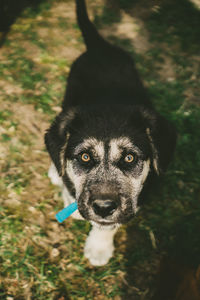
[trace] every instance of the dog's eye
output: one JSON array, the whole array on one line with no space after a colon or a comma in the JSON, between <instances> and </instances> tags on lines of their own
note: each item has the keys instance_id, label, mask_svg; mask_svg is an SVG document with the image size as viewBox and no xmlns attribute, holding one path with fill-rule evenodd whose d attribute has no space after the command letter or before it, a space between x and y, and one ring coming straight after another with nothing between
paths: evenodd
<instances>
[{"instance_id":1,"label":"dog's eye","mask_svg":"<svg viewBox=\"0 0 200 300\"><path fill-rule=\"evenodd\" d=\"M135 161L135 156L133 154L129 154L125 156L124 161L127 163L131 163Z\"/></svg>"},{"instance_id":2,"label":"dog's eye","mask_svg":"<svg viewBox=\"0 0 200 300\"><path fill-rule=\"evenodd\" d=\"M90 160L91 159L89 154L87 153L83 153L81 156L81 160L84 162L89 162Z\"/></svg>"}]
</instances>

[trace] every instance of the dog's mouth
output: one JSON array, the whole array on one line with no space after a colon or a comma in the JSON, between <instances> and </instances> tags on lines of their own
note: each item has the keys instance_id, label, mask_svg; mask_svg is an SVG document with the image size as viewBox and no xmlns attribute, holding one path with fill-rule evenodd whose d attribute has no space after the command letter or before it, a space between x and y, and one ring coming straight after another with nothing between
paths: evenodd
<instances>
[{"instance_id":1,"label":"dog's mouth","mask_svg":"<svg viewBox=\"0 0 200 300\"><path fill-rule=\"evenodd\" d=\"M119 211L114 212L112 215L105 217L100 216L94 213L94 210L89 206L84 206L84 210L82 206L81 208L80 206L79 211L82 216L82 217L90 222L100 226L114 226L117 222L117 216L119 215Z\"/></svg>"},{"instance_id":2,"label":"dog's mouth","mask_svg":"<svg viewBox=\"0 0 200 300\"><path fill-rule=\"evenodd\" d=\"M117 223L111 222L107 222L101 221L103 222L98 221L100 222L94 222L102 226L111 226L116 224Z\"/></svg>"},{"instance_id":3,"label":"dog's mouth","mask_svg":"<svg viewBox=\"0 0 200 300\"><path fill-rule=\"evenodd\" d=\"M91 222L94 222L100 225L107 226L113 225L117 223L113 220L100 219L102 218L99 219L94 217L92 219L91 217Z\"/></svg>"},{"instance_id":4,"label":"dog's mouth","mask_svg":"<svg viewBox=\"0 0 200 300\"><path fill-rule=\"evenodd\" d=\"M92 223L93 223L103 226L111 226L117 223L117 217L118 213L115 213L114 215L107 217L102 217L97 215L93 213L93 211L89 208L88 212L89 212L86 218L86 219Z\"/></svg>"},{"instance_id":5,"label":"dog's mouth","mask_svg":"<svg viewBox=\"0 0 200 300\"><path fill-rule=\"evenodd\" d=\"M98 221L99 222L91 220L90 219L91 224L95 226L100 228L113 229L117 227L119 227L120 224L116 223L117 222L112 222Z\"/></svg>"},{"instance_id":6,"label":"dog's mouth","mask_svg":"<svg viewBox=\"0 0 200 300\"><path fill-rule=\"evenodd\" d=\"M81 215L90 222L98 226L110 227L114 227L118 225L119 224L124 224L126 223L135 215L131 207L129 206L128 205L124 211L121 211L121 209L117 209L112 215L106 217L102 217L98 215L96 215L91 207L89 206L90 207L85 208L84 213L81 209Z\"/></svg>"}]
</instances>

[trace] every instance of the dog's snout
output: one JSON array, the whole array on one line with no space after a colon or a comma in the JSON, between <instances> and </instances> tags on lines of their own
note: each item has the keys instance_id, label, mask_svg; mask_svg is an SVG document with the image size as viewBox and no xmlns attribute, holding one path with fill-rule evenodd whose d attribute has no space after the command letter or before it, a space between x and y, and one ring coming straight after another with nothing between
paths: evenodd
<instances>
[{"instance_id":1,"label":"dog's snout","mask_svg":"<svg viewBox=\"0 0 200 300\"><path fill-rule=\"evenodd\" d=\"M94 212L98 215L104 218L105 217L112 215L117 208L118 205L117 205L116 201L112 200L95 200L92 205Z\"/></svg>"}]
</instances>

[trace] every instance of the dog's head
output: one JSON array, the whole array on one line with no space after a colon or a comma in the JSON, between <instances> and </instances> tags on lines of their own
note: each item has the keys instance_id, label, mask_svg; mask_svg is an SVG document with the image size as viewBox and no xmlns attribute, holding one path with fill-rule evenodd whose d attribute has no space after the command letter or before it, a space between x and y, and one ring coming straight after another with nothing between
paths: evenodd
<instances>
[{"instance_id":1,"label":"dog's head","mask_svg":"<svg viewBox=\"0 0 200 300\"><path fill-rule=\"evenodd\" d=\"M46 134L45 139L47 148L60 176L62 176L64 182L78 203L78 209L82 216L86 219L102 225L111 225L128 221L137 212L137 207L138 197L148 176L152 172L159 174L165 170L172 156L175 144L175 133L174 129L169 122L153 111L136 107L112 107L104 109L99 107L87 109L79 108L71 110L66 113L62 112L56 119Z\"/></svg>"}]
</instances>

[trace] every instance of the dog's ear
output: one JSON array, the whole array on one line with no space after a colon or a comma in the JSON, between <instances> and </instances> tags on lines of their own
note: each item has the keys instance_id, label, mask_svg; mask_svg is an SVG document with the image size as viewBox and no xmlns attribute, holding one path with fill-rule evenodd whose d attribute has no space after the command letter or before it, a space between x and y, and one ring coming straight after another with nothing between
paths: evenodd
<instances>
[{"instance_id":1,"label":"dog's ear","mask_svg":"<svg viewBox=\"0 0 200 300\"><path fill-rule=\"evenodd\" d=\"M68 128L76 113L76 111L74 110L69 110L67 113L61 112L55 119L50 127L47 131L45 135L45 141L46 147L53 162L56 167L57 170L59 175L62 176L64 171L64 153L66 149L69 136Z\"/></svg>"},{"instance_id":2,"label":"dog's ear","mask_svg":"<svg viewBox=\"0 0 200 300\"><path fill-rule=\"evenodd\" d=\"M157 113L153 112L149 113L145 113L146 125L146 133L149 140L152 153L152 164L154 169L158 175L163 172L165 172L173 156L175 148L176 142L176 138L177 136L175 127L168 121L163 117Z\"/></svg>"}]
</instances>

